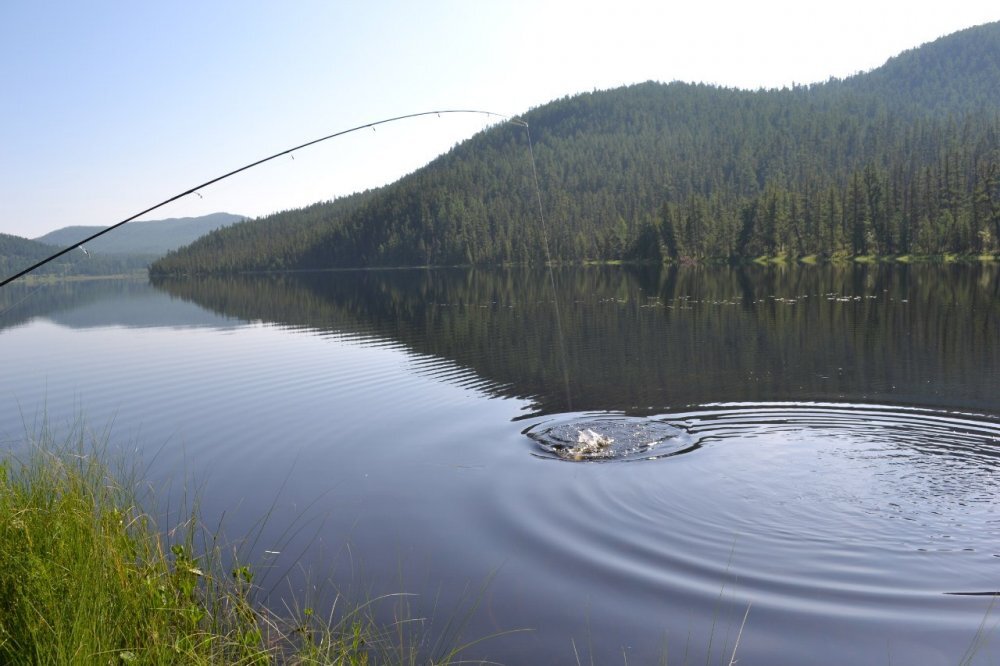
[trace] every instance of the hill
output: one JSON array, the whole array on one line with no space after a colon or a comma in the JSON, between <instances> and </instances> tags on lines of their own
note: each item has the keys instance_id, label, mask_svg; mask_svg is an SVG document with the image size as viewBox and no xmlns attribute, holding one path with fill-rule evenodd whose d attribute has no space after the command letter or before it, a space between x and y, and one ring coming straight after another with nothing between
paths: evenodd
<instances>
[{"instance_id":1,"label":"hill","mask_svg":"<svg viewBox=\"0 0 1000 666\"><path fill-rule=\"evenodd\" d=\"M246 217L227 213L216 213L198 217L176 218L162 220L132 222L87 244L87 251L100 254L128 254L163 255L169 251L190 243L200 237L221 227L242 221ZM39 242L60 247L73 244L105 228L97 226L66 226L34 239Z\"/></svg>"},{"instance_id":2,"label":"hill","mask_svg":"<svg viewBox=\"0 0 1000 666\"><path fill-rule=\"evenodd\" d=\"M843 87L866 93L878 95L903 116L918 117L923 114L945 117L959 110L995 112L1000 106L1000 90L996 87L1000 76L1000 23L991 23L964 30L893 57L883 66L863 76L852 77L842 82Z\"/></svg>"},{"instance_id":3,"label":"hill","mask_svg":"<svg viewBox=\"0 0 1000 666\"><path fill-rule=\"evenodd\" d=\"M548 252L556 261L831 255L980 253L1000 251L1000 22L956 33L897 56L878 69L843 80L779 90L745 91L693 84L651 82L564 98L527 112L545 214L544 225L538 215L526 130L512 123L480 133L414 173L377 191L221 229L153 264L152 274L369 266L541 262Z\"/></svg>"},{"instance_id":4,"label":"hill","mask_svg":"<svg viewBox=\"0 0 1000 666\"><path fill-rule=\"evenodd\" d=\"M0 233L0 276L4 277L17 271L54 253L57 248L27 239L12 235Z\"/></svg>"},{"instance_id":5,"label":"hill","mask_svg":"<svg viewBox=\"0 0 1000 666\"><path fill-rule=\"evenodd\" d=\"M86 254L81 251L72 251L38 269L37 274L65 276L70 275L94 276L99 275L116 275L136 272L147 268L156 257L149 255L126 255L116 254L100 255ZM0 278L6 278L43 259L57 252L60 248L12 235L0 233Z\"/></svg>"},{"instance_id":6,"label":"hill","mask_svg":"<svg viewBox=\"0 0 1000 666\"><path fill-rule=\"evenodd\" d=\"M242 220L242 216L225 213L217 213L205 216L130 223L85 245L86 251L71 251L34 271L38 275L79 276L115 275L143 271L158 257L211 231ZM107 227L69 226L49 233L35 240L0 233L0 278L6 278Z\"/></svg>"}]
</instances>

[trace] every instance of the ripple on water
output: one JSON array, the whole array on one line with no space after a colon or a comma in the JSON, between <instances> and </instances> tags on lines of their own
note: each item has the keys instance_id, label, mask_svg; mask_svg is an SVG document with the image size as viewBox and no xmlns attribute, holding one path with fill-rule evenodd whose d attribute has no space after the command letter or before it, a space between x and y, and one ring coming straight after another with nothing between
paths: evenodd
<instances>
[{"instance_id":1,"label":"ripple on water","mask_svg":"<svg viewBox=\"0 0 1000 666\"><path fill-rule=\"evenodd\" d=\"M594 579L641 578L635 584L687 597L689 605L734 576L761 612L810 613L815 617L857 618L864 608L866 620L933 624L937 607L928 600L955 594L985 596L997 589L997 562L1000 557L1000 497L995 491L1000 462L1000 421L993 417L892 406L804 403L718 404L651 417L587 414L554 416L523 430L539 448L534 455L572 460L649 461L637 467L592 466L584 476L555 477L537 493L559 492L566 502L550 502L529 492L517 499L535 508L529 521L521 509L512 530L531 533L542 542L556 533L572 550L562 556L591 569ZM574 451L587 430L614 440L601 455L579 456Z\"/></svg>"},{"instance_id":2,"label":"ripple on water","mask_svg":"<svg viewBox=\"0 0 1000 666\"><path fill-rule=\"evenodd\" d=\"M559 419L534 425L523 432L536 442L543 456L570 461L629 461L660 458L687 452L695 448L691 437L682 429L660 419L609 415L594 415L578 418Z\"/></svg>"}]
</instances>

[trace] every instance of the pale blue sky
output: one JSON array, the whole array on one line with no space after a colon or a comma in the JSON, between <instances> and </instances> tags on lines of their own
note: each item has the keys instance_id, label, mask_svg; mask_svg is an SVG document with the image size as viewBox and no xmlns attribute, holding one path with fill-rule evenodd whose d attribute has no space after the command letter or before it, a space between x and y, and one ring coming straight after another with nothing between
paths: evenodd
<instances>
[{"instance_id":1,"label":"pale blue sky","mask_svg":"<svg viewBox=\"0 0 1000 666\"><path fill-rule=\"evenodd\" d=\"M1000 19L995 1L936 2L848 0L816 6L800 0L668 2L458 1L144 2L4 0L0 12L0 231L31 237L68 224L109 225L192 186L254 160L329 133L392 116L441 108L475 108L513 115L565 95L653 79L701 81L748 89L813 82L877 67L893 54L963 28ZM334 140L234 178L155 212L153 219L226 211L254 216L324 200L393 181L484 127L484 118L451 116L412 120Z\"/></svg>"}]
</instances>

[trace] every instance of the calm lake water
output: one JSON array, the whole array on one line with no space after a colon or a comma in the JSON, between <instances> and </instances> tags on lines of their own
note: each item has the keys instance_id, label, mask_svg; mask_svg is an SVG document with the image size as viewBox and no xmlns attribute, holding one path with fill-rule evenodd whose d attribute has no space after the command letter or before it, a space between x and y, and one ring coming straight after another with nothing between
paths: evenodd
<instances>
[{"instance_id":1,"label":"calm lake water","mask_svg":"<svg viewBox=\"0 0 1000 666\"><path fill-rule=\"evenodd\" d=\"M959 664L971 648L974 664L1000 661L999 611L992 596L1000 587L1000 270L994 265L635 269L604 267L532 271L415 270L319 273L159 282L106 281L0 289L0 442L14 449L43 419L65 431L81 417L119 449L136 450L164 513L177 516L185 495L197 494L208 527L218 526L256 563L268 603L324 604L337 589L353 594L414 593L381 601L377 610L388 622L405 604L428 654L470 612L464 640L521 628L533 631L490 638L465 654L506 663L674 663L727 663L745 615L739 664ZM593 451L580 450L589 430L602 439ZM994 640L976 644L980 626Z\"/></svg>"}]
</instances>

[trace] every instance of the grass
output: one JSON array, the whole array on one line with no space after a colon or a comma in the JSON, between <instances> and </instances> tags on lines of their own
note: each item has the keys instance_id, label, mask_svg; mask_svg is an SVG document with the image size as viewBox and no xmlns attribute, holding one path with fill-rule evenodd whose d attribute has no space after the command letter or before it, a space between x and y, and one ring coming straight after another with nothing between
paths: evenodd
<instances>
[{"instance_id":1,"label":"grass","mask_svg":"<svg viewBox=\"0 0 1000 666\"><path fill-rule=\"evenodd\" d=\"M420 620L402 617L389 627L377 625L374 610L379 603L398 601L398 594L351 606L339 597L328 615L321 618L309 607L297 607L281 618L255 603L254 571L223 551L211 534L199 553L195 516L170 536L159 531L136 495L142 479L131 469L110 469L106 449L79 428L58 445L45 427L21 455L7 454L0 462L0 664L266 664L271 663L363 665L379 663L418 663L420 637L413 637ZM456 643L457 647L442 649L432 663L452 663L466 646Z\"/></svg>"}]
</instances>

